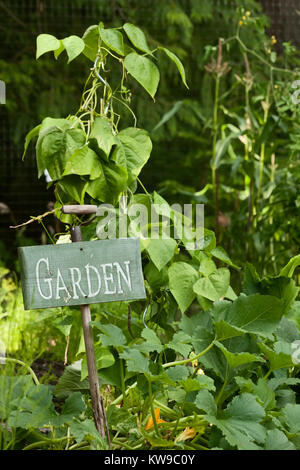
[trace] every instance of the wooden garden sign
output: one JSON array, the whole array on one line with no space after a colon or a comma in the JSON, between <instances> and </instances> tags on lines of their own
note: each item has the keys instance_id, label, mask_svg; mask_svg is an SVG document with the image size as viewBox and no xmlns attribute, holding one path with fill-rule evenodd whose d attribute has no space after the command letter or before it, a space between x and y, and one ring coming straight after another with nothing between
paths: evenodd
<instances>
[{"instance_id":1,"label":"wooden garden sign","mask_svg":"<svg viewBox=\"0 0 300 470\"><path fill-rule=\"evenodd\" d=\"M112 239L84 242L53 245L23 247L19 249L19 255L21 270L24 305L26 310L63 306L81 305L91 303L141 299L145 298L145 291L142 271L139 239L130 238L126 239Z\"/></svg>"},{"instance_id":2,"label":"wooden garden sign","mask_svg":"<svg viewBox=\"0 0 300 470\"><path fill-rule=\"evenodd\" d=\"M63 306L80 305L90 387L95 425L102 437L106 436L110 447L109 434L104 404L100 392L91 325L90 303L144 299L146 296L141 262L140 243L138 238L111 239L86 242L82 242L80 226L75 226L70 229L72 242L78 243L53 245L23 247L19 248L19 255L21 271L21 281L25 310ZM62 212L66 214L93 214L97 213L97 207L92 205L62 206Z\"/></svg>"}]
</instances>

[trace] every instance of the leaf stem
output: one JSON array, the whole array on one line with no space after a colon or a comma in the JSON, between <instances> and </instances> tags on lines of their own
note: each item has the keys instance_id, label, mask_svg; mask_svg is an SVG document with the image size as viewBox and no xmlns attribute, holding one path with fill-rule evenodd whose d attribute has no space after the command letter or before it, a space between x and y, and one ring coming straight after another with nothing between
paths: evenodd
<instances>
[{"instance_id":1,"label":"leaf stem","mask_svg":"<svg viewBox=\"0 0 300 470\"><path fill-rule=\"evenodd\" d=\"M148 378L147 377L148 383L148 388L150 404L151 413L153 421L154 427L157 437L160 437L160 433L159 432L157 423L156 419L155 414L153 403L152 387L151 380Z\"/></svg>"},{"instance_id":2,"label":"leaf stem","mask_svg":"<svg viewBox=\"0 0 300 470\"><path fill-rule=\"evenodd\" d=\"M213 347L214 343L215 340L213 340L206 349L205 349L200 353L192 358L192 359L190 358L172 362L163 364L162 367L165 368L174 366L178 365L182 365L191 362L192 360L194 361L196 360L205 354Z\"/></svg>"},{"instance_id":3,"label":"leaf stem","mask_svg":"<svg viewBox=\"0 0 300 470\"><path fill-rule=\"evenodd\" d=\"M5 357L4 359L5 363L7 362L11 362L24 366L28 370L34 381L36 385L40 385L39 381L36 375L32 369L32 368L22 361L18 360L14 358Z\"/></svg>"}]
</instances>

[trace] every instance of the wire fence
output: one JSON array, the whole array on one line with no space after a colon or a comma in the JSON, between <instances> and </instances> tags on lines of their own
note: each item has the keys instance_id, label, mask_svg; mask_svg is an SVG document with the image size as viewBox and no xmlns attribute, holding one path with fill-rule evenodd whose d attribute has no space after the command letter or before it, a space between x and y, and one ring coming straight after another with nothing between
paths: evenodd
<instances>
[{"instance_id":1,"label":"wire fence","mask_svg":"<svg viewBox=\"0 0 300 470\"><path fill-rule=\"evenodd\" d=\"M23 43L29 43L34 51L36 35L41 32L47 32L64 38L69 34L76 34L81 35L89 25L98 23L100 19L105 22L126 21L119 1L94 0L4 0L0 2L0 37L1 59L9 61L14 54L18 54L18 50L22 48ZM9 244L13 237L12 232L8 229L9 225L24 221L30 216L45 212L50 201L54 199L51 190L46 190L45 179L37 180L36 175L36 165L33 152L29 152L25 162L21 161L22 149L22 140L14 142L14 127L16 123L10 120L5 106L0 106L0 245L2 240ZM272 20L269 34L274 34L280 42L291 41L300 48L300 0L261 0L264 11ZM143 8L143 27L152 26L152 12L153 0L143 0L138 8ZM32 224L25 234L35 238L40 236L41 231L37 224ZM111 8L112 3L116 8ZM8 88L8 97L10 92Z\"/></svg>"}]
</instances>

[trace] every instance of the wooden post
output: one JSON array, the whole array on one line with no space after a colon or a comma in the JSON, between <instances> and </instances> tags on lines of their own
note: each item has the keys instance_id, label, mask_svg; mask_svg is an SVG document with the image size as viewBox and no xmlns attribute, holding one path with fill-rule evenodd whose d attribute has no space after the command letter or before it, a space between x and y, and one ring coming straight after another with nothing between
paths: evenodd
<instances>
[{"instance_id":1,"label":"wooden post","mask_svg":"<svg viewBox=\"0 0 300 470\"><path fill-rule=\"evenodd\" d=\"M91 325L90 326L91 319L90 306L88 304L80 306L81 310L82 322L84 337L86 353L88 373L92 403L94 419L96 427L99 433L103 438L107 437L108 443L110 448L110 442L109 433L104 405L100 392L97 369L97 367ZM62 212L65 214L95 214L97 210L97 206L79 205L72 205L68 206L66 205L62 207ZM78 242L82 241L81 229L80 226L71 227L71 238L72 242Z\"/></svg>"}]
</instances>

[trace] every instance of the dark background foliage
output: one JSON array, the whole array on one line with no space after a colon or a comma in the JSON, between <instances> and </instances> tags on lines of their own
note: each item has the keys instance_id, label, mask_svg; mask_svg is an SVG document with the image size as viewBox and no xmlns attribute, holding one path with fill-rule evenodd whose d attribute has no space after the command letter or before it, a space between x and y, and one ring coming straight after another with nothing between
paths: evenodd
<instances>
[{"instance_id":1,"label":"dark background foliage","mask_svg":"<svg viewBox=\"0 0 300 470\"><path fill-rule=\"evenodd\" d=\"M216 47L219 37L228 37L233 34L240 14L239 8L243 6L254 15L264 8L273 20L268 33L277 35L279 47L281 42L291 40L296 44L300 5L300 1L263 1L259 3L253 0L169 0L162 2L158 0L116 0L112 1L88 0L32 0L26 1L4 0L0 2L1 25L0 34L1 51L0 68L0 79L6 83L7 103L0 106L0 202L4 204L0 208L0 243L9 247L45 241L42 227L37 224L18 232L18 236L8 228L9 224L22 222L32 215L37 215L45 211L53 199L51 190L47 190L44 176L38 181L33 145L24 163L21 159L24 137L27 132L46 116L63 117L77 109L84 79L90 66L87 60L78 60L67 66L65 56L55 61L48 55L36 62L35 55L36 36L40 33L47 33L62 37L74 34L81 36L87 27L102 20L106 26L118 26L127 21L139 25L146 33L150 44L162 44L170 48L180 57L186 68L189 90L184 89L175 68L161 62L162 78L155 104L149 97L144 97L137 85L132 83L135 94L133 105L138 118L138 126L146 128L151 134L154 145L151 160L143 171L142 180L149 191L159 187L170 201L178 196L177 189L182 186L183 190L201 190L208 181L210 172L209 162L210 158L209 134L202 130L211 118L213 105L213 78L203 69L211 54L208 44ZM174 103L188 100L188 105L182 107L168 123L157 130L152 131L164 114L173 108ZM232 49L230 55L230 65L242 67L240 51ZM1 253L2 258L9 257L11 252L3 249ZM224 91L230 84L230 74L224 81ZM253 40L259 41L259 33L252 30ZM123 124L133 124L128 115ZM262 16L262 24L269 25L267 18ZM50 219L46 222L55 227L56 221Z\"/></svg>"}]
</instances>

